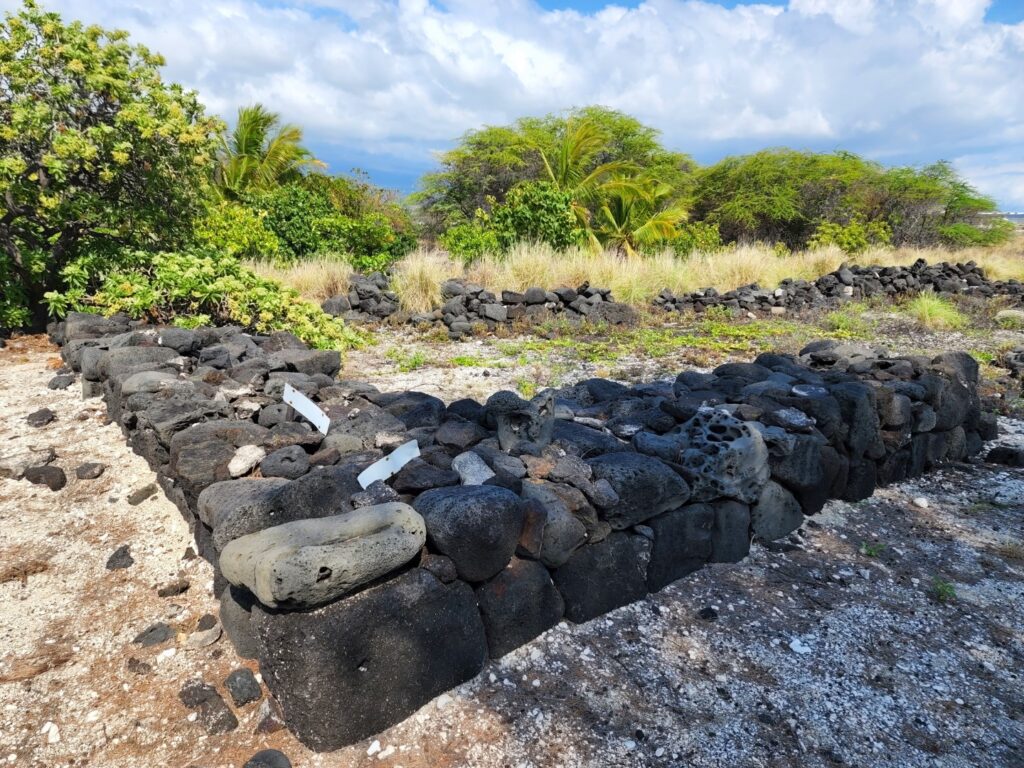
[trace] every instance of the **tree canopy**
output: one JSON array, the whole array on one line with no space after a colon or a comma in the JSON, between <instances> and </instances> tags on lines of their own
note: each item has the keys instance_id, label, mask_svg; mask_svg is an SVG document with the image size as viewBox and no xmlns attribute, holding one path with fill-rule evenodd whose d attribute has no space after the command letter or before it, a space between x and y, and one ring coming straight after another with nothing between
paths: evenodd
<instances>
[{"instance_id":1,"label":"tree canopy","mask_svg":"<svg viewBox=\"0 0 1024 768\"><path fill-rule=\"evenodd\" d=\"M201 212L219 121L206 115L194 92L163 82L159 69L164 60L144 47L129 44L126 33L73 22L65 25L57 14L45 12L29 0L18 13L8 13L0 27L0 292L0 325L25 324L44 292L57 284L60 271L87 247L94 251L126 247L146 247L157 241L170 245L189 239L194 218Z\"/></svg>"}]
</instances>

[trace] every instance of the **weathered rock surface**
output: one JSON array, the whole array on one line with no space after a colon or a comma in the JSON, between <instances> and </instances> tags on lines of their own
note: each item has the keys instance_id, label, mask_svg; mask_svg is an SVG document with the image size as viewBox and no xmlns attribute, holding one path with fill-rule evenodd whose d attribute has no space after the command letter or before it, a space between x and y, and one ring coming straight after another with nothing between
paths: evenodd
<instances>
[{"instance_id":1,"label":"weathered rock surface","mask_svg":"<svg viewBox=\"0 0 1024 768\"><path fill-rule=\"evenodd\" d=\"M267 607L310 608L327 603L408 563L421 549L427 537L423 519L413 508L401 502L357 509L338 516L290 522L233 540L221 552L219 564L224 575L232 584L246 588Z\"/></svg>"},{"instance_id":2,"label":"weathered rock surface","mask_svg":"<svg viewBox=\"0 0 1024 768\"><path fill-rule=\"evenodd\" d=\"M426 491L414 501L414 508L423 515L429 539L433 548L452 559L461 578L470 582L480 582L492 577L509 563L524 523L519 496L506 489L489 486L460 486Z\"/></svg>"},{"instance_id":3,"label":"weathered rock surface","mask_svg":"<svg viewBox=\"0 0 1024 768\"><path fill-rule=\"evenodd\" d=\"M618 503L600 510L601 517L609 523L613 529L620 530L642 522L663 512L682 506L690 496L690 489L681 476L656 458L630 452L617 452L592 459L587 462L597 479L608 481L618 498Z\"/></svg>"},{"instance_id":4,"label":"weathered rock surface","mask_svg":"<svg viewBox=\"0 0 1024 768\"><path fill-rule=\"evenodd\" d=\"M581 623L619 607L643 598L647 591L646 580L647 564L650 554L650 541L644 537L618 532L612 534L602 542L580 549L562 566L554 570L552 578L565 603L565 617L576 623Z\"/></svg>"},{"instance_id":5,"label":"weathered rock surface","mask_svg":"<svg viewBox=\"0 0 1024 768\"><path fill-rule=\"evenodd\" d=\"M564 601L554 585L547 569L538 562L514 558L507 567L490 580L477 588L476 594L491 657L498 658L531 640L557 623L564 613Z\"/></svg>"},{"instance_id":6,"label":"weathered rock surface","mask_svg":"<svg viewBox=\"0 0 1024 768\"><path fill-rule=\"evenodd\" d=\"M319 751L333 750L379 732L406 717L435 696L476 675L487 658L487 643L472 589L458 580L447 586L423 569L415 569L397 578L312 611L274 613L257 606L252 615L258 639L260 666L265 681L284 710L289 727L306 746Z\"/></svg>"}]
</instances>

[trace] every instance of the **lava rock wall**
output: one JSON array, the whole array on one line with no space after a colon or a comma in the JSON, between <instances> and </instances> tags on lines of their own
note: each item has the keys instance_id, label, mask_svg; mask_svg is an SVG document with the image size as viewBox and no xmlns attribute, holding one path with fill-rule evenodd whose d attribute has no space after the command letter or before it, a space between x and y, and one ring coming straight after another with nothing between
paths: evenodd
<instances>
[{"instance_id":1,"label":"lava rock wall","mask_svg":"<svg viewBox=\"0 0 1024 768\"><path fill-rule=\"evenodd\" d=\"M572 321L592 320L618 324L634 323L637 315L629 306L616 302L608 289L591 287L589 283L574 289L565 287L548 290L535 286L523 292L503 291L498 296L478 285L450 279L441 285L442 307L432 312L411 314L401 312L398 295L389 290L388 280L381 272L368 276L353 276L348 293L329 298L322 305L326 312L352 322L401 321L418 325L442 323L455 340L482 326L492 331L500 324L537 321L559 316ZM755 283L722 293L712 288L678 295L665 288L653 299L653 307L667 312L684 311L702 312L712 307L776 314L837 306L844 302L880 296L897 297L928 291L943 295L1006 296L1024 299L1024 285L1020 281L990 281L975 263L929 265L922 259L911 265L889 267L846 265L813 281L787 279L774 289L764 289Z\"/></svg>"},{"instance_id":2,"label":"lava rock wall","mask_svg":"<svg viewBox=\"0 0 1024 768\"><path fill-rule=\"evenodd\" d=\"M831 498L855 501L870 496L876 486L920 474L943 462L965 459L995 435L995 418L980 411L977 363L963 352L927 357L890 357L882 348L816 341L796 356L762 354L750 363L727 363L708 373L685 371L674 380L631 386L596 378L525 401L512 392L497 392L485 404L465 399L449 403L420 392L381 392L369 385L337 379L339 354L312 350L287 333L253 337L237 328L174 329L74 313L51 330L68 364L81 375L84 396L101 396L134 450L148 460L164 490L189 522L201 554L214 565L223 626L241 655L256 658L295 735L315 750L331 750L372 735L406 717L436 695L476 675L488 657L500 657L562 620L583 622L658 590L706 564L745 558L752 540L784 539ZM362 488L356 478L365 468L409 440L416 440L422 453L389 479ZM281 400L285 383L313 398L332 420L327 436L315 431Z\"/></svg>"}]
</instances>

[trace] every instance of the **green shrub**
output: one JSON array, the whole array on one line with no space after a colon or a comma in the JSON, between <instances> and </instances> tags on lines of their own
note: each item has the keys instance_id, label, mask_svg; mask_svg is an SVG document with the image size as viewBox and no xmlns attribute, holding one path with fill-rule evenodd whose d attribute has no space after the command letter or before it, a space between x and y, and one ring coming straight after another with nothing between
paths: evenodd
<instances>
[{"instance_id":1,"label":"green shrub","mask_svg":"<svg viewBox=\"0 0 1024 768\"><path fill-rule=\"evenodd\" d=\"M482 210L478 210L476 217L472 220L449 227L438 239L439 244L454 258L459 260L466 264L471 263L487 253L495 253L501 250L496 233L489 225L489 219Z\"/></svg>"},{"instance_id":2,"label":"green shrub","mask_svg":"<svg viewBox=\"0 0 1024 768\"><path fill-rule=\"evenodd\" d=\"M195 93L161 79L162 57L142 47L129 44L127 33L74 22L64 24L58 14L45 12L33 2L26 2L18 12L8 13L0 24L0 234L5 247L0 250L0 324L21 325L37 313L45 292L61 288L62 269L84 253L109 253L112 246L149 247L155 242L171 248L189 239L194 218L201 215L220 122L206 115Z\"/></svg>"},{"instance_id":3,"label":"green shrub","mask_svg":"<svg viewBox=\"0 0 1024 768\"><path fill-rule=\"evenodd\" d=\"M246 206L228 201L222 201L210 206L207 216L198 220L196 225L195 238L198 245L230 256L255 260L273 260L277 258L280 250L280 246L277 236L264 226L264 215Z\"/></svg>"},{"instance_id":4,"label":"green shrub","mask_svg":"<svg viewBox=\"0 0 1024 768\"><path fill-rule=\"evenodd\" d=\"M323 182L311 186L301 183L288 184L270 192L252 196L248 200L249 204L261 214L265 226L280 242L278 261L291 261L305 259L327 252L344 253L356 271L369 272L385 269L415 247L417 239L410 226L398 225L383 211L369 211L356 217L346 216L337 210L330 194L331 187Z\"/></svg>"},{"instance_id":5,"label":"green shrub","mask_svg":"<svg viewBox=\"0 0 1024 768\"><path fill-rule=\"evenodd\" d=\"M286 261L307 258L323 251L343 251L339 230L334 224L338 215L327 197L300 184L286 184L269 192L247 196L245 202L255 210L259 211L265 226L279 241L279 259Z\"/></svg>"},{"instance_id":6,"label":"green shrub","mask_svg":"<svg viewBox=\"0 0 1024 768\"><path fill-rule=\"evenodd\" d=\"M954 248L963 248L975 246L990 246L999 245L1006 242L1013 236L1014 226L1011 222L1000 218L993 218L983 226L977 226L964 222L953 223L939 227L939 233L944 244Z\"/></svg>"},{"instance_id":7,"label":"green shrub","mask_svg":"<svg viewBox=\"0 0 1024 768\"><path fill-rule=\"evenodd\" d=\"M813 249L834 246L851 255L862 253L870 247L890 245L891 239L891 229L887 223L880 220L866 221L860 216L855 216L849 223L843 224L827 221L821 221L808 242L808 248Z\"/></svg>"},{"instance_id":8,"label":"green shrub","mask_svg":"<svg viewBox=\"0 0 1024 768\"><path fill-rule=\"evenodd\" d=\"M712 252L718 250L722 247L722 241L717 224L705 222L693 222L678 226L680 234L672 243L673 250L680 256L686 256L694 252Z\"/></svg>"},{"instance_id":9,"label":"green shrub","mask_svg":"<svg viewBox=\"0 0 1024 768\"><path fill-rule=\"evenodd\" d=\"M88 293L88 268L77 262L69 266L65 279L73 288L61 293L48 293L46 297L52 313L60 317L70 309L85 311L97 310L105 314L123 312L132 317L189 327L210 323L232 323L260 333L287 330L315 347L344 349L361 343L359 335L322 311L316 304L300 298L297 292L274 281L261 278L246 268L236 259L205 250L160 253L136 252L124 256L120 261L134 266L105 275L97 291Z\"/></svg>"},{"instance_id":10,"label":"green shrub","mask_svg":"<svg viewBox=\"0 0 1024 768\"><path fill-rule=\"evenodd\" d=\"M558 251L582 243L584 236L572 208L572 197L569 193L561 191L553 184L548 182L525 182L512 189L503 203L495 207L489 219L499 245L506 250L518 242L546 242Z\"/></svg>"},{"instance_id":11,"label":"green shrub","mask_svg":"<svg viewBox=\"0 0 1024 768\"><path fill-rule=\"evenodd\" d=\"M416 245L416 237L409 231L396 230L382 213L369 213L356 218L335 215L320 221L318 226L323 235L324 242L336 241L347 255L347 259L355 270L365 274L376 271L382 271L411 251Z\"/></svg>"}]
</instances>

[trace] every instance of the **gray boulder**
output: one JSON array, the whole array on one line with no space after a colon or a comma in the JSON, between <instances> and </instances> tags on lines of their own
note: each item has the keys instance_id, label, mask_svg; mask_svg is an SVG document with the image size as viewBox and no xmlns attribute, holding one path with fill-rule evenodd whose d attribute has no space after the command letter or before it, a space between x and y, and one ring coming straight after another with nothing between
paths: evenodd
<instances>
[{"instance_id":1,"label":"gray boulder","mask_svg":"<svg viewBox=\"0 0 1024 768\"><path fill-rule=\"evenodd\" d=\"M691 501L711 501L725 497L749 503L757 499L770 475L768 449L760 433L749 425L724 411L712 408L700 408L694 417L679 428L684 446L679 455L679 462L687 473L687 478L692 488Z\"/></svg>"},{"instance_id":2,"label":"gray boulder","mask_svg":"<svg viewBox=\"0 0 1024 768\"><path fill-rule=\"evenodd\" d=\"M407 504L391 503L359 509L339 516L290 522L233 540L222 551L219 562L224 577L234 585L247 587L265 606L308 609L331 601L398 568L411 560L425 544L426 534L423 518Z\"/></svg>"},{"instance_id":3,"label":"gray boulder","mask_svg":"<svg viewBox=\"0 0 1024 768\"><path fill-rule=\"evenodd\" d=\"M652 592L659 591L668 584L698 569L710 561L712 556L712 533L715 517L714 509L709 504L692 504L650 519L647 524L654 532L654 541L647 573L647 587Z\"/></svg>"},{"instance_id":4,"label":"gray boulder","mask_svg":"<svg viewBox=\"0 0 1024 768\"><path fill-rule=\"evenodd\" d=\"M647 591L646 574L651 542L645 537L614 532L604 541L582 548L552 574L553 581L564 599L566 618L575 623L581 623L644 597Z\"/></svg>"},{"instance_id":5,"label":"gray boulder","mask_svg":"<svg viewBox=\"0 0 1024 768\"><path fill-rule=\"evenodd\" d=\"M799 527L804 520L800 505L792 493L774 481L769 481L764 487L756 503L751 508L750 512L752 533L760 539L770 541L781 539Z\"/></svg>"},{"instance_id":6,"label":"gray boulder","mask_svg":"<svg viewBox=\"0 0 1024 768\"><path fill-rule=\"evenodd\" d=\"M510 391L499 391L491 396L486 403L487 412L495 419L499 444L503 451L513 451L526 443L541 447L548 445L552 441L554 425L554 402L551 393L539 396L529 403Z\"/></svg>"},{"instance_id":7,"label":"gray boulder","mask_svg":"<svg viewBox=\"0 0 1024 768\"><path fill-rule=\"evenodd\" d=\"M279 477L289 479L295 479L305 474L310 468L308 455L300 445L291 445L276 450L265 457L259 464L260 470L264 477Z\"/></svg>"},{"instance_id":8,"label":"gray boulder","mask_svg":"<svg viewBox=\"0 0 1024 768\"><path fill-rule=\"evenodd\" d=\"M202 491L198 497L197 510L200 520L213 530L213 541L215 549L219 552L232 540L247 535L290 521L286 509L281 506L280 499L282 490L290 484L284 478L245 478L214 483Z\"/></svg>"},{"instance_id":9,"label":"gray boulder","mask_svg":"<svg viewBox=\"0 0 1024 768\"><path fill-rule=\"evenodd\" d=\"M751 514L747 505L731 500L723 500L712 504L714 519L711 535L712 551L712 562L738 562L749 555Z\"/></svg>"},{"instance_id":10,"label":"gray boulder","mask_svg":"<svg viewBox=\"0 0 1024 768\"><path fill-rule=\"evenodd\" d=\"M621 530L642 522L659 514L682 506L690 496L689 486L679 475L658 459L631 452L620 452L597 457L588 461L596 479L605 480L611 485L618 497L617 503L602 510L601 515L614 529Z\"/></svg>"},{"instance_id":11,"label":"gray boulder","mask_svg":"<svg viewBox=\"0 0 1024 768\"><path fill-rule=\"evenodd\" d=\"M491 657L498 658L533 639L557 623L564 613L564 602L551 580L548 570L536 561L513 558L509 565L489 581L477 588L476 594Z\"/></svg>"},{"instance_id":12,"label":"gray boulder","mask_svg":"<svg viewBox=\"0 0 1024 768\"><path fill-rule=\"evenodd\" d=\"M482 485L496 476L480 455L471 451L467 451L455 457L452 461L452 469L457 472L463 485Z\"/></svg>"},{"instance_id":13,"label":"gray boulder","mask_svg":"<svg viewBox=\"0 0 1024 768\"><path fill-rule=\"evenodd\" d=\"M472 589L459 581L446 585L425 570L418 569L316 610L299 612L270 612L256 605L252 619L258 637L260 668L265 682L282 707L288 727L307 747L319 751L334 750L378 733L408 716L434 697L477 675L487 658L487 643Z\"/></svg>"},{"instance_id":14,"label":"gray boulder","mask_svg":"<svg viewBox=\"0 0 1024 768\"><path fill-rule=\"evenodd\" d=\"M572 513L565 502L554 492L549 484L536 482L525 482L523 486L523 497L541 505L546 515L541 534L540 560L548 567L556 568L566 563L573 553L587 542L587 530L585 524Z\"/></svg>"},{"instance_id":15,"label":"gray boulder","mask_svg":"<svg viewBox=\"0 0 1024 768\"><path fill-rule=\"evenodd\" d=\"M469 582L480 582L492 577L508 564L514 552L523 524L523 514L518 496L509 490L492 486L459 486L430 490L420 495L414 502L415 509L423 515L432 548L449 557L455 564L459 577Z\"/></svg>"}]
</instances>

